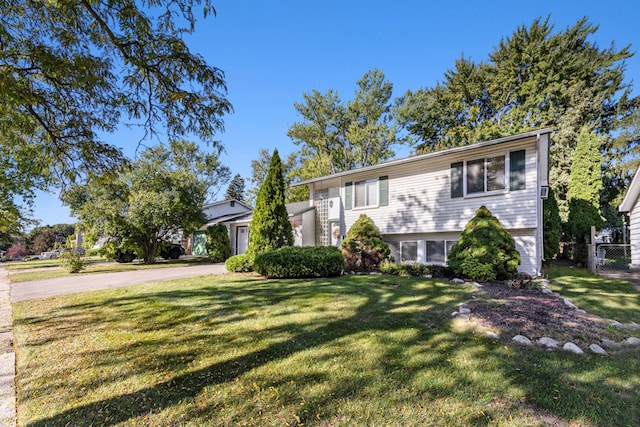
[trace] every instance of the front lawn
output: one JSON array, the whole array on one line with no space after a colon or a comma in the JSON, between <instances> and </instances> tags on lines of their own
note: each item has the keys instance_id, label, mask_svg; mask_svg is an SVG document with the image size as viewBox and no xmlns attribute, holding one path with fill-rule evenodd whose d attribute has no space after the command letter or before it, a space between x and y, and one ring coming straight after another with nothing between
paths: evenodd
<instances>
[{"instance_id":1,"label":"front lawn","mask_svg":"<svg viewBox=\"0 0 640 427\"><path fill-rule=\"evenodd\" d=\"M518 347L508 340L491 339L451 315L458 305L472 298L473 287L415 278L384 276L347 276L331 279L305 280L263 280L247 275L226 275L177 280L14 304L18 397L18 422L19 426L102 425L144 426L261 425L435 425L495 425L528 426L570 422L574 425L640 426L640 361L638 350L625 350L606 357Z\"/></svg>"}]
</instances>

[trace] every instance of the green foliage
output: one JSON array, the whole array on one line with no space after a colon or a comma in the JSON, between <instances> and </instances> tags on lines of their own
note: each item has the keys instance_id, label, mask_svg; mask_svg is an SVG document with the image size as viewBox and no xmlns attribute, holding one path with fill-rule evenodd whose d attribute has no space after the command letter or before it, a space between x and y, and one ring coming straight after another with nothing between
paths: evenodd
<instances>
[{"instance_id":1,"label":"green foliage","mask_svg":"<svg viewBox=\"0 0 640 427\"><path fill-rule=\"evenodd\" d=\"M240 174L236 174L231 181L227 189L225 196L225 200L229 200L233 199L241 201L245 201L245 182L244 178L242 178Z\"/></svg>"},{"instance_id":2,"label":"green foliage","mask_svg":"<svg viewBox=\"0 0 640 427\"><path fill-rule=\"evenodd\" d=\"M392 106L391 98L393 85L385 80L384 72L377 70L369 70L357 83L358 87L353 100L344 105L336 91L330 90L323 94L316 90L303 94L304 102L293 105L302 118L301 122L295 123L288 129L288 136L302 149L298 152L300 165L293 172L294 177L300 180L376 164L394 157L393 146L406 141L397 138L397 130L391 114Z\"/></svg>"},{"instance_id":3,"label":"green foliage","mask_svg":"<svg viewBox=\"0 0 640 427\"><path fill-rule=\"evenodd\" d=\"M515 241L485 206L481 206L476 212L474 217L468 222L459 239L454 245L449 252L447 264L456 274L472 280L483 281L504 280L511 279L517 272L517 268L521 260L520 255L515 247Z\"/></svg>"},{"instance_id":4,"label":"green foliage","mask_svg":"<svg viewBox=\"0 0 640 427\"><path fill-rule=\"evenodd\" d=\"M293 237L292 228L288 218L288 214L285 205L285 187L282 164L276 148L273 153L266 177L260 188L253 213L250 225L249 244L247 252L253 256L282 247L293 245Z\"/></svg>"},{"instance_id":5,"label":"green foliage","mask_svg":"<svg viewBox=\"0 0 640 427\"><path fill-rule=\"evenodd\" d=\"M225 266L227 270L231 272L242 273L247 273L253 271L253 260L255 259L248 254L240 254L228 258L225 262Z\"/></svg>"},{"instance_id":6,"label":"green foliage","mask_svg":"<svg viewBox=\"0 0 640 427\"><path fill-rule=\"evenodd\" d=\"M196 230L206 222L202 208L212 188L218 187L228 179L229 170L218 162L218 154L201 151L195 143L183 141L171 141L167 147L162 145L145 149L136 162L117 176L110 174L97 176L84 186L71 186L64 194L64 201L70 205L72 211L89 229L91 234L108 236L117 249L133 250L144 263L154 262L158 247L161 242L171 240L172 236L180 232L187 235Z\"/></svg>"},{"instance_id":7,"label":"green foliage","mask_svg":"<svg viewBox=\"0 0 640 427\"><path fill-rule=\"evenodd\" d=\"M589 239L591 226L595 226L598 230L602 227L603 221L600 212L600 193L602 189L602 158L599 150L600 146L597 136L586 129L582 129L575 152L571 170L569 191L568 195L569 203L569 212L567 227L572 238L576 245L574 255L574 261L585 263L587 258L587 250L586 245Z\"/></svg>"},{"instance_id":8,"label":"green foliage","mask_svg":"<svg viewBox=\"0 0 640 427\"><path fill-rule=\"evenodd\" d=\"M341 245L341 249L345 259L345 270L350 271L363 271L368 272L377 270L381 262L388 258L390 250L387 244L382 240L382 236L372 220L366 214L361 214L358 219L350 228L346 236Z\"/></svg>"},{"instance_id":9,"label":"green foliage","mask_svg":"<svg viewBox=\"0 0 640 427\"><path fill-rule=\"evenodd\" d=\"M559 244L562 231L562 224L556 199L554 189L549 189L548 198L543 201L543 235L544 259L548 262L552 260L556 255L559 249Z\"/></svg>"},{"instance_id":10,"label":"green foliage","mask_svg":"<svg viewBox=\"0 0 640 427\"><path fill-rule=\"evenodd\" d=\"M320 277L332 277L341 275L344 268L344 258L340 250L334 247L310 247L285 247L260 254L256 257L253 266L254 270L260 274L269 278L297 278Z\"/></svg>"},{"instance_id":11,"label":"green foliage","mask_svg":"<svg viewBox=\"0 0 640 427\"><path fill-rule=\"evenodd\" d=\"M60 260L61 266L69 272L72 273L78 273L86 268L86 264L81 256L77 252L74 251L70 252L65 252L61 255Z\"/></svg>"},{"instance_id":12,"label":"green foliage","mask_svg":"<svg viewBox=\"0 0 640 427\"><path fill-rule=\"evenodd\" d=\"M563 31L556 32L548 20L537 19L529 26L520 26L509 36L500 41L489 55L488 60L477 63L464 57L456 61L453 69L446 72L443 80L434 87L408 91L402 99L396 112L399 124L404 125L418 145L417 152L428 152L549 126L555 128L550 149L550 181L556 190L561 216L566 221L568 214L569 173L578 135L583 126L606 136L621 118L627 116L638 98L630 99L631 85L624 82L625 60L633 55L629 46L617 50L614 45L603 49L589 39L599 29L583 18Z\"/></svg>"},{"instance_id":13,"label":"green foliage","mask_svg":"<svg viewBox=\"0 0 640 427\"><path fill-rule=\"evenodd\" d=\"M222 224L217 224L208 227L206 231L206 236L207 240L206 245L207 252L212 261L217 263L226 261L225 260L231 256L231 246L229 238L229 234L226 226Z\"/></svg>"},{"instance_id":14,"label":"green foliage","mask_svg":"<svg viewBox=\"0 0 640 427\"><path fill-rule=\"evenodd\" d=\"M384 274L393 275L418 277L445 278L452 278L454 275L452 270L446 266L438 265L427 265L416 263L404 263L398 264L391 261L383 261L379 267L380 272Z\"/></svg>"}]
</instances>

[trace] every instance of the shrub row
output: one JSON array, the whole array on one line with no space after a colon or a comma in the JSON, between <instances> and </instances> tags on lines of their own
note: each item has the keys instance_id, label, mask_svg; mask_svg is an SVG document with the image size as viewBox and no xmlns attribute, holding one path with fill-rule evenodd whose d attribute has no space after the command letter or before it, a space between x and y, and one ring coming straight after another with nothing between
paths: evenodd
<instances>
[{"instance_id":1,"label":"shrub row","mask_svg":"<svg viewBox=\"0 0 640 427\"><path fill-rule=\"evenodd\" d=\"M239 254L241 255L236 255L229 258L225 261L225 266L227 270L231 272L242 273L247 273L253 271L253 259L247 254Z\"/></svg>"},{"instance_id":2,"label":"shrub row","mask_svg":"<svg viewBox=\"0 0 640 427\"><path fill-rule=\"evenodd\" d=\"M344 258L340 250L334 247L311 246L309 247L285 247L257 255L253 264L254 271L269 278L297 278L320 277L331 277L341 275L344 268Z\"/></svg>"},{"instance_id":3,"label":"shrub row","mask_svg":"<svg viewBox=\"0 0 640 427\"><path fill-rule=\"evenodd\" d=\"M380 264L380 273L391 275L409 276L420 277L429 276L435 278L453 278L455 275L452 269L446 266L438 265L427 265L416 263L407 263L397 264L393 262L384 262Z\"/></svg>"}]
</instances>

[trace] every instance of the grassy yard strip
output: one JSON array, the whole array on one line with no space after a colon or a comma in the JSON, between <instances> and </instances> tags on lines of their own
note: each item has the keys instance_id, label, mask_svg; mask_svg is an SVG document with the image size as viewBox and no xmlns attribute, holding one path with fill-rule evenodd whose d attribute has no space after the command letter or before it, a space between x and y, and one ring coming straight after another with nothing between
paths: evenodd
<instances>
[{"instance_id":1,"label":"grassy yard strip","mask_svg":"<svg viewBox=\"0 0 640 427\"><path fill-rule=\"evenodd\" d=\"M74 276L92 274L118 272L149 269L186 266L203 263L209 263L208 258L187 258L175 260L157 260L156 264L124 263L120 263L113 261L106 262L101 258L89 258L87 267L79 273L73 274ZM12 283L24 282L36 280L42 280L68 276L73 275L66 270L58 268L42 268L49 267L60 266L60 260L55 260L51 261L29 261L22 264L11 264L8 266L9 278ZM57 263L54 265L44 265L40 263Z\"/></svg>"},{"instance_id":2,"label":"grassy yard strip","mask_svg":"<svg viewBox=\"0 0 640 427\"><path fill-rule=\"evenodd\" d=\"M640 359L637 351L624 351L609 357L543 351L536 348L522 348L494 340L451 317L451 313L475 291L470 287L423 279L386 276L351 276L313 280L262 280L244 274L185 279L14 304L19 426L96 425L148 426L167 425L483 425L535 426L546 420L564 420L580 425L640 425Z\"/></svg>"},{"instance_id":3,"label":"grassy yard strip","mask_svg":"<svg viewBox=\"0 0 640 427\"><path fill-rule=\"evenodd\" d=\"M630 322L640 323L640 294L633 285L626 281L608 279L591 273L584 269L565 267L552 267L544 270L552 281L552 289L564 297L569 298L579 307L595 315L625 323Z\"/></svg>"}]
</instances>

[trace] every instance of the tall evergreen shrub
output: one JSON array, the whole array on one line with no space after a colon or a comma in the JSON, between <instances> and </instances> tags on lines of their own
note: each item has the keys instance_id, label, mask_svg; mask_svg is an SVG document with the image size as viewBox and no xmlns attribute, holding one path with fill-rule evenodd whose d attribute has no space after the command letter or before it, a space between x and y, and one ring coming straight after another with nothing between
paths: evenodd
<instances>
[{"instance_id":1,"label":"tall evergreen shrub","mask_svg":"<svg viewBox=\"0 0 640 427\"><path fill-rule=\"evenodd\" d=\"M231 253L231 247L227 227L222 224L214 224L216 225L209 226L206 231L206 248L208 256L210 257L212 261L218 263L226 261L226 259L230 257Z\"/></svg>"},{"instance_id":2,"label":"tall evergreen shrub","mask_svg":"<svg viewBox=\"0 0 640 427\"><path fill-rule=\"evenodd\" d=\"M272 155L267 175L259 190L250 226L249 243L247 253L251 258L259 254L286 246L292 246L294 241L292 230L285 204L285 184L283 176L283 169L281 160L276 149Z\"/></svg>"}]
</instances>

